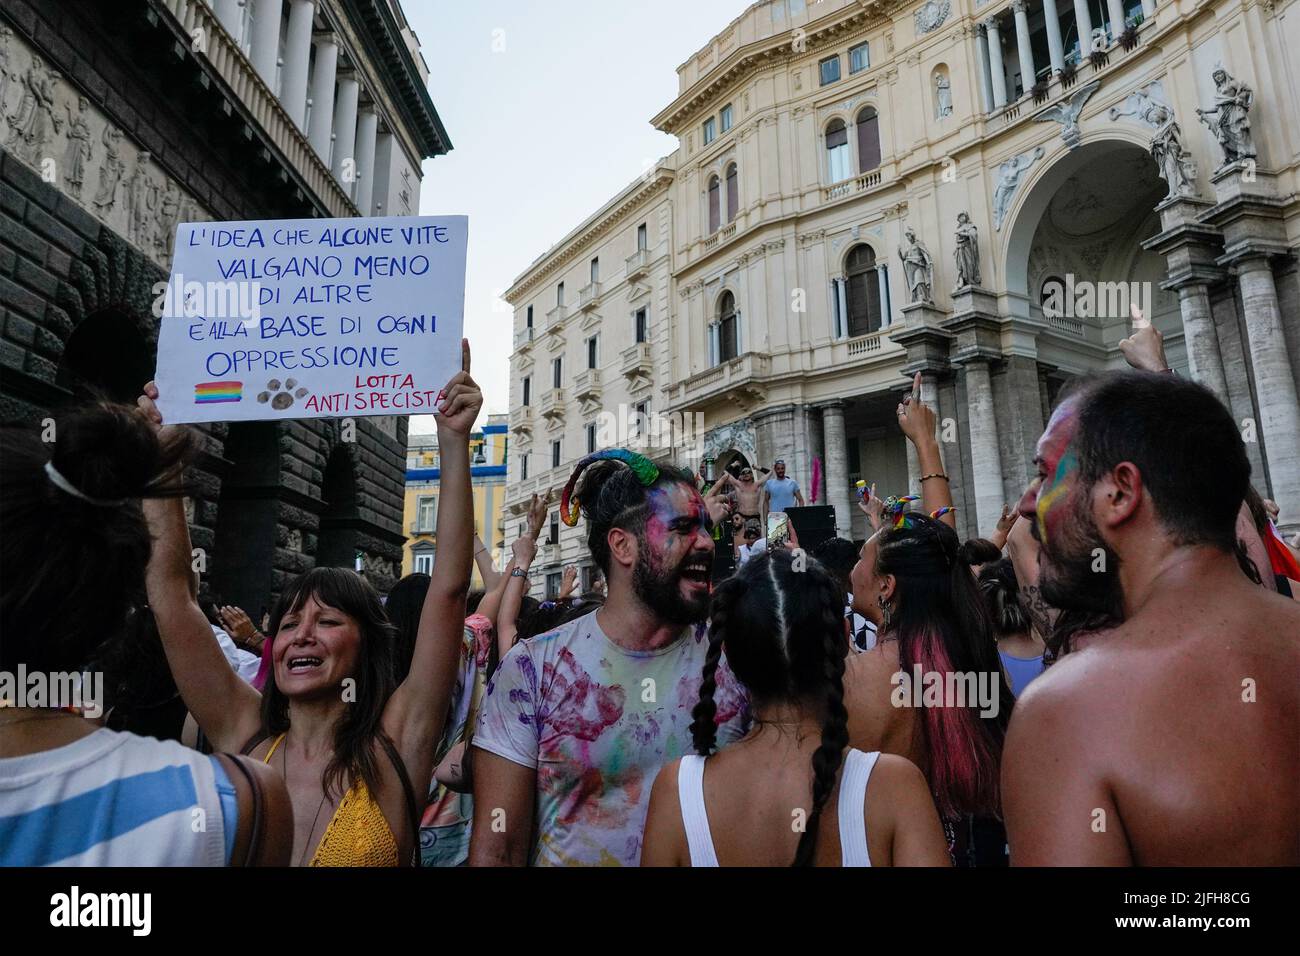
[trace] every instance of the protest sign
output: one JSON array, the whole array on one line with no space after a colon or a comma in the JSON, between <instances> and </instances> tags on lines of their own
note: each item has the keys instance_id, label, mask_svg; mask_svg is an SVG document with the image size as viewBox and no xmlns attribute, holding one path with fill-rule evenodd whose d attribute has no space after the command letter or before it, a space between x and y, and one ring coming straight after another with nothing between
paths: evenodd
<instances>
[{"instance_id":1,"label":"protest sign","mask_svg":"<svg viewBox=\"0 0 1300 956\"><path fill-rule=\"evenodd\" d=\"M163 301L156 379L164 421L175 423L435 413L436 395L460 368L468 217L404 217L184 223L178 226L172 272Z\"/></svg>"}]
</instances>

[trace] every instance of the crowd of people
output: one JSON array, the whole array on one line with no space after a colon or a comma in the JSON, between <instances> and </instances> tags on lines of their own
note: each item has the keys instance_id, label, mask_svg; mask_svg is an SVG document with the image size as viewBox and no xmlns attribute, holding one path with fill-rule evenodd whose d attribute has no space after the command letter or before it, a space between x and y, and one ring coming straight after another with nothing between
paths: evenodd
<instances>
[{"instance_id":1,"label":"crowd of people","mask_svg":"<svg viewBox=\"0 0 1300 956\"><path fill-rule=\"evenodd\" d=\"M619 448L580 460L558 500L563 522L583 526L599 580L581 594L570 571L558 596L533 600L528 578L550 502L535 495L506 567L497 569L474 529L468 438L483 403L468 357L439 396L438 554L430 575L410 574L383 596L353 569L318 567L289 582L258 620L219 599L195 573L184 502L198 435L163 421L152 382L133 408L101 401L57 415L55 439L15 425L0 436L0 671L104 673L105 712L11 700L0 711L0 863L7 865L601 865L700 866L1297 865L1300 856L1300 564L1252 482L1247 455L1232 416L1209 390L1167 371L1158 333L1139 316L1123 350L1132 368L1080 380L1060 399L1036 448L1037 477L985 538L960 540L934 414L915 383L896 415L921 471L920 495L859 492L871 533L861 544L832 536L805 550L788 515L806 500L780 459L761 480L749 464L716 480ZM475 565L484 589L469 590Z\"/></svg>"}]
</instances>

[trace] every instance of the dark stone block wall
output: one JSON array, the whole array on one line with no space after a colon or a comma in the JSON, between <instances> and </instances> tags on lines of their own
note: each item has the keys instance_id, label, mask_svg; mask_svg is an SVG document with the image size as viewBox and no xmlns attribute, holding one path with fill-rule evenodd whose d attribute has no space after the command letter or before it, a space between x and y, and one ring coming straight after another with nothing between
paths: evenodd
<instances>
[{"instance_id":1,"label":"dark stone block wall","mask_svg":"<svg viewBox=\"0 0 1300 956\"><path fill-rule=\"evenodd\" d=\"M196 488L191 521L192 544L207 551L207 584L214 596L256 614L272 602L292 577L326 559L351 567L353 554L363 551L366 576L383 591L400 575L407 419L399 418L391 436L373 419L357 418L354 442L344 441L339 421L323 420L204 425L204 452L190 478ZM140 148L151 151L155 170L176 182L218 220L292 218L316 215L320 208L314 197L293 186L296 175L220 82L196 82L206 66L186 51L189 42L158 0L116 0L106 3L0 0L0 20L62 75L61 82L85 97ZM133 333L122 339L123 354L103 357L120 369L154 369L158 326L152 314L153 286L167 275L125 239L14 156L0 148L0 420L34 422L74 400L64 353L76 330L112 314Z\"/></svg>"}]
</instances>

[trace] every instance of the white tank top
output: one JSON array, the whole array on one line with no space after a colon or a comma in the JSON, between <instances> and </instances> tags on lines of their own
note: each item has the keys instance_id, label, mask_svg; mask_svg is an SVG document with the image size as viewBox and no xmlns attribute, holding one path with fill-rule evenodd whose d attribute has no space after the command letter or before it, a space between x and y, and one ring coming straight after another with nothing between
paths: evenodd
<instances>
[{"instance_id":1,"label":"white tank top","mask_svg":"<svg viewBox=\"0 0 1300 956\"><path fill-rule=\"evenodd\" d=\"M880 752L865 753L852 748L846 751L837 804L842 867L871 867L866 835L865 814L867 784ZM704 799L703 775L706 758L695 754L681 757L678 774L679 801L693 867L719 867L711 836Z\"/></svg>"}]
</instances>

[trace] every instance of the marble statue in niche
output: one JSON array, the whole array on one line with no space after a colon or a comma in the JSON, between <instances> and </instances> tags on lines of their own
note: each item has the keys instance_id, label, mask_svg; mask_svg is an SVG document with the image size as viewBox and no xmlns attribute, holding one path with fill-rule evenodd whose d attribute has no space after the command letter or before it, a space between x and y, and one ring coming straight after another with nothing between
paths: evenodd
<instances>
[{"instance_id":1,"label":"marble statue in niche","mask_svg":"<svg viewBox=\"0 0 1300 956\"><path fill-rule=\"evenodd\" d=\"M940 71L935 74L934 81L936 117L940 119L951 115L953 111L951 84L947 75Z\"/></svg>"}]
</instances>

